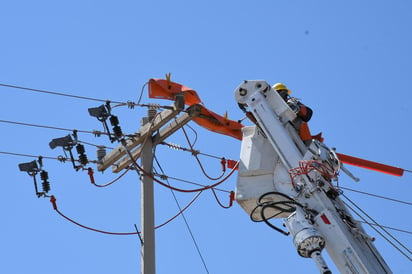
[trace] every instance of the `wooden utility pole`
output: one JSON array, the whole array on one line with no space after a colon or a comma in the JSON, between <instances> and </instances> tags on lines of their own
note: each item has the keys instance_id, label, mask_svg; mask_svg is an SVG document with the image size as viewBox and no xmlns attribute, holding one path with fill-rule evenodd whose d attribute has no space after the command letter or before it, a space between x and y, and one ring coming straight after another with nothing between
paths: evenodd
<instances>
[{"instance_id":1,"label":"wooden utility pole","mask_svg":"<svg viewBox=\"0 0 412 274\"><path fill-rule=\"evenodd\" d=\"M143 242L141 249L141 274L155 274L155 241L154 220L155 216L154 211L154 190L152 173L153 165L153 143L150 137L148 138L143 145L141 156L141 162L144 172L141 176L141 230Z\"/></svg>"},{"instance_id":2,"label":"wooden utility pole","mask_svg":"<svg viewBox=\"0 0 412 274\"><path fill-rule=\"evenodd\" d=\"M112 171L116 173L126 168L134 168L140 173L141 187L141 237L142 241L141 252L141 274L155 274L155 243L154 218L155 220L154 207L153 164L153 148L186 124L195 117L199 116L201 109L199 105L192 105L182 114L178 117L176 117L184 108L184 94L181 93L176 95L174 104L167 109L147 119L147 123L143 124L140 129L135 133L136 137L128 138L122 140L122 144L105 156L98 164L98 170L103 171L112 165ZM141 167L138 166L136 162L141 157Z\"/></svg>"}]
</instances>

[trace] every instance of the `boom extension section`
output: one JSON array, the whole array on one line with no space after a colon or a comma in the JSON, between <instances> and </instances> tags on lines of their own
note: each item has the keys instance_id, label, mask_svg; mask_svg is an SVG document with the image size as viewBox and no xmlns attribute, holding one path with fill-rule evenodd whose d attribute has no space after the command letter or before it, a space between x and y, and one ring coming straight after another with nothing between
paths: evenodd
<instances>
[{"instance_id":1,"label":"boom extension section","mask_svg":"<svg viewBox=\"0 0 412 274\"><path fill-rule=\"evenodd\" d=\"M367 236L359 221L355 220L340 198L340 191L333 185L343 165L334 150L330 149L321 141L314 139L309 142L303 142L298 133L301 122L296 113L267 82L259 80L245 81L235 89L235 99L243 108L247 108L256 120L256 126L244 127L236 192L236 199L240 205L251 217L255 221L263 221L284 234L290 234L300 256L313 259L321 273L331 273L320 252L325 248L341 273L392 273L388 266L372 243L372 237ZM289 233L282 230L269 223L272 218L284 218L284 223Z\"/></svg>"}]
</instances>

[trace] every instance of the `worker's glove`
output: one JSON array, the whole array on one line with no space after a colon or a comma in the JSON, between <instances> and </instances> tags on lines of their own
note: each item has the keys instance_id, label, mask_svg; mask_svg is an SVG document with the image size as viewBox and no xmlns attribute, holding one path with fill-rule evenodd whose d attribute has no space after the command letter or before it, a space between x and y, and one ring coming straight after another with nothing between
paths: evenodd
<instances>
[{"instance_id":1,"label":"worker's glove","mask_svg":"<svg viewBox=\"0 0 412 274\"><path fill-rule=\"evenodd\" d=\"M299 113L300 109L300 107L298 99L294 98L289 98L291 99L288 99L287 103L288 105L296 114Z\"/></svg>"}]
</instances>

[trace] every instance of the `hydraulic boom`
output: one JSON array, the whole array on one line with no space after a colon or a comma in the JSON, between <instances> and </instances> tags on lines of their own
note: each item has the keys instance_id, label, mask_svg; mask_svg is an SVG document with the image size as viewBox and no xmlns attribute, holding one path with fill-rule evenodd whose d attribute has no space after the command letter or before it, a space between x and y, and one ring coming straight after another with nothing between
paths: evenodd
<instances>
[{"instance_id":1,"label":"hydraulic boom","mask_svg":"<svg viewBox=\"0 0 412 274\"><path fill-rule=\"evenodd\" d=\"M235 90L235 98L241 107L248 108L256 121L256 126L244 127L236 192L236 200L251 217L255 221L263 221L283 234L290 234L300 256L313 259L321 273L331 273L320 252L325 248L341 273L392 273L388 266L372 243L373 239L367 235L359 222L355 220L340 198L340 191L334 187L333 182L342 168L342 164L334 150L329 148L321 141L314 139L310 142L303 142L298 133L300 122L296 113L267 82L259 80L243 81ZM288 233L275 226L269 221L273 218L283 218Z\"/></svg>"}]
</instances>

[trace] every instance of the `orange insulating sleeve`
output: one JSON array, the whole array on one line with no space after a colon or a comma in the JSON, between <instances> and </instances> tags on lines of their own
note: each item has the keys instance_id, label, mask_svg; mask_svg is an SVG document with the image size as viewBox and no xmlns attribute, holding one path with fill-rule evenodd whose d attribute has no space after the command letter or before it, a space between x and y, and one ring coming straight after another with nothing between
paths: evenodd
<instances>
[{"instance_id":1,"label":"orange insulating sleeve","mask_svg":"<svg viewBox=\"0 0 412 274\"><path fill-rule=\"evenodd\" d=\"M88 173L90 180L92 184L95 184L94 176L93 173L94 175L93 169L89 167L88 169Z\"/></svg>"},{"instance_id":2,"label":"orange insulating sleeve","mask_svg":"<svg viewBox=\"0 0 412 274\"><path fill-rule=\"evenodd\" d=\"M57 203L56 205L57 198L56 200L55 196L52 195L50 198L50 202L52 203L54 211L55 210L57 210Z\"/></svg>"},{"instance_id":3,"label":"orange insulating sleeve","mask_svg":"<svg viewBox=\"0 0 412 274\"><path fill-rule=\"evenodd\" d=\"M170 81L162 79L150 79L148 86L149 94L149 98L166 99L171 100L175 100L175 94L184 92L185 96L185 104L190 106L191 105L201 103L201 101L196 91L180 84Z\"/></svg>"},{"instance_id":4,"label":"orange insulating sleeve","mask_svg":"<svg viewBox=\"0 0 412 274\"><path fill-rule=\"evenodd\" d=\"M226 118L208 109L201 105L201 112L200 116L194 118L193 121L205 128L214 132L230 136L235 138L242 141L242 134L241 129L245 126L237 122Z\"/></svg>"},{"instance_id":5,"label":"orange insulating sleeve","mask_svg":"<svg viewBox=\"0 0 412 274\"><path fill-rule=\"evenodd\" d=\"M227 167L230 169L234 169L235 167L237 171L238 169L237 162L238 164L238 162L234 160L228 159L227 162Z\"/></svg>"},{"instance_id":6,"label":"orange insulating sleeve","mask_svg":"<svg viewBox=\"0 0 412 274\"><path fill-rule=\"evenodd\" d=\"M175 100L175 94L183 92L185 95L185 104L190 106L196 104L198 104L201 108L201 114L197 117L193 118L194 122L207 129L215 132L233 137L239 140L242 140L242 134L241 129L243 125L237 122L215 113L202 105L200 105L201 101L196 91L180 84L168 80L160 79L149 79L149 97L152 98Z\"/></svg>"},{"instance_id":7,"label":"orange insulating sleeve","mask_svg":"<svg viewBox=\"0 0 412 274\"><path fill-rule=\"evenodd\" d=\"M404 169L379 163L359 158L339 153L336 153L340 161L344 163L356 166L373 170L396 176L402 176L404 172Z\"/></svg>"}]
</instances>

